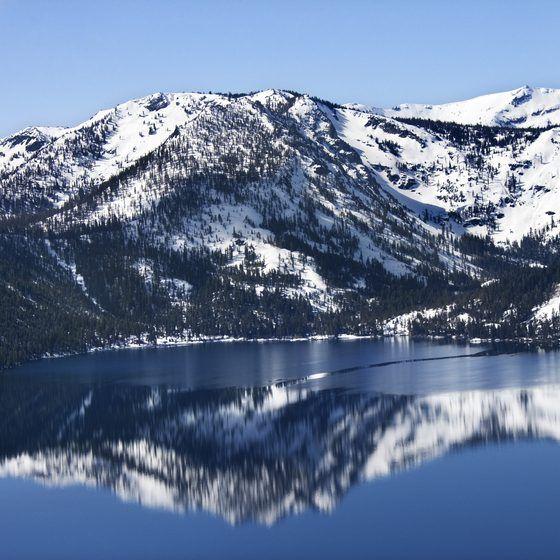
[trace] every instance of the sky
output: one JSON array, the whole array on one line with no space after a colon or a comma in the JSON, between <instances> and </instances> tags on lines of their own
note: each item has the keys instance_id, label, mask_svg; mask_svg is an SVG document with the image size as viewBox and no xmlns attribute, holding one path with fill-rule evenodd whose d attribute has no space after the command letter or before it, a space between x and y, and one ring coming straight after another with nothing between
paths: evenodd
<instances>
[{"instance_id":1,"label":"sky","mask_svg":"<svg viewBox=\"0 0 560 560\"><path fill-rule=\"evenodd\" d=\"M242 92L274 87L301 91L338 102L356 102L379 106L392 106L402 102L440 103L528 85L560 88L560 2L544 0L521 1L511 0L377 0L226 0L0 0L0 138L30 125L72 125L81 122L99 110L158 91L223 91Z\"/></svg>"}]
</instances>

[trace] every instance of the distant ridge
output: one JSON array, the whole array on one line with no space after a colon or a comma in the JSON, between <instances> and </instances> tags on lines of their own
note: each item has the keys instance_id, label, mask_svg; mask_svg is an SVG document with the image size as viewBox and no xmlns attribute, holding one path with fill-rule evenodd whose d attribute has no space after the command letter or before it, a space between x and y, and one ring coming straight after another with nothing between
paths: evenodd
<instances>
[{"instance_id":1,"label":"distant ridge","mask_svg":"<svg viewBox=\"0 0 560 560\"><path fill-rule=\"evenodd\" d=\"M372 111L385 116L407 118L419 118L473 125L502 126L522 128L543 128L560 125L560 90L548 88L534 88L527 85L510 91L484 95L467 100L436 105L426 104L415 104L405 103L389 109L383 109L371 108Z\"/></svg>"}]
</instances>

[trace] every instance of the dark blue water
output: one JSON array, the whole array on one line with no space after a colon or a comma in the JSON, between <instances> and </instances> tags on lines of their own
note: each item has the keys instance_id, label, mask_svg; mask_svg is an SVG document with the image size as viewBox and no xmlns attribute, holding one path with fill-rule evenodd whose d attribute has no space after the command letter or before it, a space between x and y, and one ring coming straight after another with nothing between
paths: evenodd
<instances>
[{"instance_id":1,"label":"dark blue water","mask_svg":"<svg viewBox=\"0 0 560 560\"><path fill-rule=\"evenodd\" d=\"M560 488L557 481L560 464L560 356L556 353L520 353L486 354L487 347L400 341L339 341L251 344L214 344L168 349L123 351L39 362L9 372L0 379L0 558L556 558L560 543L557 528Z\"/></svg>"}]
</instances>

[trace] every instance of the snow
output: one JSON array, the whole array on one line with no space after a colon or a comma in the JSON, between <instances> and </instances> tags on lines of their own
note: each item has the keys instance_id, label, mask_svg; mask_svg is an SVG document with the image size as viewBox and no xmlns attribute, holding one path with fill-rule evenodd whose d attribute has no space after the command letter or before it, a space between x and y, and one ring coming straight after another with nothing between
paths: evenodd
<instances>
[{"instance_id":1,"label":"snow","mask_svg":"<svg viewBox=\"0 0 560 560\"><path fill-rule=\"evenodd\" d=\"M68 263L53 249L49 240L45 238L45 244L50 255L54 258L58 265L71 274L72 277L87 299L91 301L96 308L103 310L95 298L90 295L86 286L83 276L77 272L75 263Z\"/></svg>"},{"instance_id":2,"label":"snow","mask_svg":"<svg viewBox=\"0 0 560 560\"><path fill-rule=\"evenodd\" d=\"M472 321L473 320L471 316L467 313L463 313L459 314L454 318L458 321L464 322L467 323Z\"/></svg>"},{"instance_id":3,"label":"snow","mask_svg":"<svg viewBox=\"0 0 560 560\"><path fill-rule=\"evenodd\" d=\"M383 334L386 336L407 336L411 334L411 327L414 320L423 318L430 319L448 312L451 308L450 306L447 308L433 308L414 311L394 317L384 322L383 329Z\"/></svg>"},{"instance_id":4,"label":"snow","mask_svg":"<svg viewBox=\"0 0 560 560\"><path fill-rule=\"evenodd\" d=\"M560 317L560 284L557 284L555 288L553 296L548 300L539 306L533 309L533 319L538 320L550 320L555 315Z\"/></svg>"},{"instance_id":5,"label":"snow","mask_svg":"<svg viewBox=\"0 0 560 560\"><path fill-rule=\"evenodd\" d=\"M499 242L519 240L532 231L538 231L545 227L551 228L549 236L560 233L560 128L543 131L534 139L521 144L521 150L508 147L492 147L484 157L485 169L479 170L466 160L467 153L463 147L457 146L421 128L373 115L377 122L372 123L372 114L347 108L333 113L332 121L340 136L360 154L364 163L376 172L380 185L400 202L422 217L426 213L432 218L445 218L448 212L462 210L476 204L478 200L494 204L498 211L496 231L489 231L486 226L466 226L471 233L482 235L489 233ZM515 193L513 202L503 203L513 198L506 181L514 177L520 189ZM383 147L388 141L398 148L398 155ZM458 234L465 230L449 223Z\"/></svg>"},{"instance_id":6,"label":"snow","mask_svg":"<svg viewBox=\"0 0 560 560\"><path fill-rule=\"evenodd\" d=\"M456 305L452 304L442 308L434 308L417 310L399 315L385 321L383 325L383 332L384 336L409 336L412 332L412 325L415 320L426 320L433 319L437 317L443 317L447 321L452 324L459 322L468 323L473 320L471 316L465 312L452 315Z\"/></svg>"},{"instance_id":7,"label":"snow","mask_svg":"<svg viewBox=\"0 0 560 560\"><path fill-rule=\"evenodd\" d=\"M385 116L407 118L419 118L459 123L459 124L524 127L544 127L560 124L560 90L547 88L533 88L529 86L524 86L515 90L479 96L465 101L453 102L439 105L403 104L391 109L372 109L376 112Z\"/></svg>"},{"instance_id":8,"label":"snow","mask_svg":"<svg viewBox=\"0 0 560 560\"><path fill-rule=\"evenodd\" d=\"M0 174L12 171L24 163L35 154L39 146L51 143L63 134L67 130L63 127L28 127L0 141Z\"/></svg>"}]
</instances>

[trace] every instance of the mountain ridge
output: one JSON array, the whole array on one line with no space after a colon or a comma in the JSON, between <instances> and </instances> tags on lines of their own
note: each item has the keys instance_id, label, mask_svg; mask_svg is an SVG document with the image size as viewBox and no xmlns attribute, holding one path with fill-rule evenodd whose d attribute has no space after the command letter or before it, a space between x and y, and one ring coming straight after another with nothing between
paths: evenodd
<instances>
[{"instance_id":1,"label":"mountain ridge","mask_svg":"<svg viewBox=\"0 0 560 560\"><path fill-rule=\"evenodd\" d=\"M518 240L530 230L541 230L551 223L550 215L560 212L555 195L560 174L559 132L554 126L549 130L502 127L513 143L522 140L526 148L519 154L488 146L488 136L498 136L490 128L478 133L478 148L456 144L453 137L442 138L436 129L438 120L430 120L432 129L422 124L423 112L398 111L398 115L380 115L378 110L357 110L325 101L303 94L281 90L266 90L248 94L154 94L120 104L111 109L102 110L76 127L54 128L49 141L43 133L39 149L26 150L25 133L28 129L0 141L0 178L17 171L39 159L45 148L55 152L61 144L79 141L84 129L98 129L110 137L91 170L87 170L88 161L79 160L65 173L77 176L83 172L86 180L97 180L114 176L164 143L177 127L185 126L190 118L214 105L224 106L232 100L250 100L259 104L269 98L291 98L306 99L334 115L333 124L341 117L348 121L348 130L339 130L339 135L361 154L364 164L371 166L383 185L416 213L427 211L454 217L459 213L459 221L475 234L491 233L498 241ZM491 96L518 98L527 87ZM67 192L57 192L54 205L62 206L69 196ZM160 123L148 117L160 108L165 117ZM459 133L463 136L477 136L467 124ZM480 170L475 163L482 156L489 163ZM119 138L115 138L107 127L118 126ZM370 137L378 144L364 150ZM560 101L560 90L540 89L558 96ZM462 165L466 167L472 177L460 172ZM457 171L449 176L445 166ZM416 140L416 144L404 141L404 137ZM35 141L28 140L33 149L39 144ZM11 153L5 149L6 144L12 145ZM384 118L389 120L375 122L375 118ZM492 228L488 228L488 210ZM491 149L495 154L483 154ZM151 122L142 129L147 119Z\"/></svg>"},{"instance_id":2,"label":"mountain ridge","mask_svg":"<svg viewBox=\"0 0 560 560\"><path fill-rule=\"evenodd\" d=\"M469 99L438 104L405 103L397 105L391 108L379 108L371 106L350 104L346 105L385 116L399 118L420 118L468 125L501 126L519 128L544 128L560 125L560 89L525 86L507 91L480 95Z\"/></svg>"},{"instance_id":3,"label":"mountain ridge","mask_svg":"<svg viewBox=\"0 0 560 560\"><path fill-rule=\"evenodd\" d=\"M2 322L4 360L11 364L27 357L115 344L124 339L153 340L191 336L265 338L347 333L373 335L390 332L386 322L421 309L436 310L416 315L409 330L414 333L507 338L539 334L543 319L532 311L554 296L560 278L556 265L560 179L560 131L464 125L414 118L398 119L338 105L308 95L282 90L266 90L250 94L154 94L98 112L82 124L66 129L33 129L0 142L0 239L4 255L0 297L7 310ZM56 312L61 285L73 287L67 319L61 316L59 332L46 334L29 328L31 317L38 327ZM530 283L523 298L508 299L524 283L513 281L518 268ZM15 335L29 339L11 349ZM70 338L66 320L78 331ZM27 270L19 270L17 259L28 264ZM543 321L555 325L554 312Z\"/></svg>"}]
</instances>

